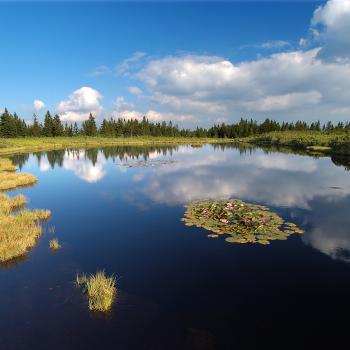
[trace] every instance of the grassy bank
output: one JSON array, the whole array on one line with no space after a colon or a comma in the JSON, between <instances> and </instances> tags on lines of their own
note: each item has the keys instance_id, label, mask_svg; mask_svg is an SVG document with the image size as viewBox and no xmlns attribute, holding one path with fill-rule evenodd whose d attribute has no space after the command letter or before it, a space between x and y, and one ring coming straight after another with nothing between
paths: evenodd
<instances>
[{"instance_id":1,"label":"grassy bank","mask_svg":"<svg viewBox=\"0 0 350 350\"><path fill-rule=\"evenodd\" d=\"M237 141L249 143L261 146L277 146L290 147L302 149L312 152L319 152L333 154L350 154L350 134L342 132L340 133L332 133L328 134L315 131L282 131L280 132L273 132L251 136L249 137L237 139Z\"/></svg>"},{"instance_id":2,"label":"grassy bank","mask_svg":"<svg viewBox=\"0 0 350 350\"><path fill-rule=\"evenodd\" d=\"M38 238L42 234L42 229L39 222L48 219L51 215L50 211L44 210L29 210L23 209L26 203L26 199L22 194L12 198L0 192L0 262L3 263L24 255L30 249L34 247ZM16 173L16 168L9 159L0 158L0 191L4 191L16 188L22 186L28 186L33 184L38 180L30 174Z\"/></svg>"},{"instance_id":3,"label":"grassy bank","mask_svg":"<svg viewBox=\"0 0 350 350\"><path fill-rule=\"evenodd\" d=\"M170 137L140 137L118 138L90 137L47 137L33 138L29 137L27 138L0 138L0 155L17 153L32 152L44 150L62 149L67 147L72 148L77 148L82 147L86 148L90 147L113 146L121 146L136 145L140 146L145 145L160 145L183 144L196 144L232 142L232 139L204 138L192 138Z\"/></svg>"}]
</instances>

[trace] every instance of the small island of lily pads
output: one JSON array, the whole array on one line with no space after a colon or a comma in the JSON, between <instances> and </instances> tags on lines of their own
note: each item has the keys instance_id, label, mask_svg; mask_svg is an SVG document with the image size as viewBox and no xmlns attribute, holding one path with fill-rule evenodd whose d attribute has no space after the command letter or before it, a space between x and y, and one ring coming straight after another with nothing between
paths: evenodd
<instances>
[{"instance_id":1,"label":"small island of lily pads","mask_svg":"<svg viewBox=\"0 0 350 350\"><path fill-rule=\"evenodd\" d=\"M224 240L229 243L249 243L270 244L270 241L277 240L286 240L291 234L302 234L304 231L297 227L294 223L286 222L278 215L265 206L248 203L238 199L228 199L224 200L210 200L194 202L186 206L186 211L182 220L188 226L195 226L213 232L207 237L214 238L224 234L229 235Z\"/></svg>"}]
</instances>

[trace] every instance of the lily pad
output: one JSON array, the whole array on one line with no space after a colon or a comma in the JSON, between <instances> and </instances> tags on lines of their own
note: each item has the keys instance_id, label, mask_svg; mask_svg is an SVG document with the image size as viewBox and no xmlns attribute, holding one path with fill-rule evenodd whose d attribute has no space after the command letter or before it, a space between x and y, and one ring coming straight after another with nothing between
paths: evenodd
<instances>
[{"instance_id":1,"label":"lily pad","mask_svg":"<svg viewBox=\"0 0 350 350\"><path fill-rule=\"evenodd\" d=\"M227 200L213 200L194 202L186 206L186 209L183 220L186 226L195 226L214 232L207 237L217 237L224 234L230 235L224 239L229 243L256 243L266 245L275 240L285 240L291 235L296 233L300 234L304 232L293 223L285 222L281 217L264 206L244 202L238 199L231 199Z\"/></svg>"}]
</instances>

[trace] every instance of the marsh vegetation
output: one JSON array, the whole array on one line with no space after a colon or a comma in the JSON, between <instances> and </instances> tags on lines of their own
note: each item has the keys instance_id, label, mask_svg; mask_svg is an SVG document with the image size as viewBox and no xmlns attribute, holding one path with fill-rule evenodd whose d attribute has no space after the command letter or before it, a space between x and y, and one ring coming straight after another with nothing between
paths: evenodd
<instances>
[{"instance_id":1,"label":"marsh vegetation","mask_svg":"<svg viewBox=\"0 0 350 350\"><path fill-rule=\"evenodd\" d=\"M37 240L40 236L42 232L42 228L39 223L48 219L51 215L50 211L46 210L31 210L23 209L26 203L26 199L22 194L12 198L0 192L0 261L3 262L19 257L35 246ZM22 186L26 186L31 185L36 182L36 178L29 174L19 174L15 172L16 168L9 159L0 159L0 190L4 191Z\"/></svg>"},{"instance_id":2,"label":"marsh vegetation","mask_svg":"<svg viewBox=\"0 0 350 350\"><path fill-rule=\"evenodd\" d=\"M49 243L49 246L51 250L56 251L62 248L61 247L61 246L57 238L53 238L55 239L51 239Z\"/></svg>"},{"instance_id":3,"label":"marsh vegetation","mask_svg":"<svg viewBox=\"0 0 350 350\"><path fill-rule=\"evenodd\" d=\"M104 312L110 310L117 293L116 280L114 276L106 276L105 271L97 271L96 274L87 275L85 274L80 275L78 274L76 278L76 283L78 287L80 287L84 294L86 294L88 298L88 305L90 310L99 311Z\"/></svg>"}]
</instances>

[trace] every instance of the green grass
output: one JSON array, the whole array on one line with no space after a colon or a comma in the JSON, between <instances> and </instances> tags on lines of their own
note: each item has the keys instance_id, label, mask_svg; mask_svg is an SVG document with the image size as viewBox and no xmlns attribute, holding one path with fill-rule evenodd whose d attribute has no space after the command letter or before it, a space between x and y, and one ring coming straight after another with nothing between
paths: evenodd
<instances>
[{"instance_id":1,"label":"green grass","mask_svg":"<svg viewBox=\"0 0 350 350\"><path fill-rule=\"evenodd\" d=\"M110 310L111 307L115 299L117 290L116 287L116 280L114 276L107 277L104 271L98 271L95 275L91 274L92 275L77 275L76 280L76 284L86 293L88 297L89 309L91 310L104 312Z\"/></svg>"},{"instance_id":2,"label":"green grass","mask_svg":"<svg viewBox=\"0 0 350 350\"><path fill-rule=\"evenodd\" d=\"M116 138L94 137L45 137L35 138L29 137L27 138L0 138L0 154L8 154L30 152L45 150L60 149L68 147L82 147L86 148L90 147L113 146L142 145L157 145L180 144L197 144L214 143L233 142L229 139L197 138L167 137L131 137L127 138L123 137Z\"/></svg>"},{"instance_id":3,"label":"green grass","mask_svg":"<svg viewBox=\"0 0 350 350\"><path fill-rule=\"evenodd\" d=\"M53 238L55 239L50 240L49 245L50 249L54 250L55 251L59 250L61 247L57 238Z\"/></svg>"},{"instance_id":4,"label":"green grass","mask_svg":"<svg viewBox=\"0 0 350 350\"><path fill-rule=\"evenodd\" d=\"M288 147L301 148L309 151L313 151L329 153L350 154L350 135L344 132L332 133L328 134L315 131L283 131L279 132L272 132L239 139L237 141L250 143L263 146L284 146Z\"/></svg>"}]
</instances>

